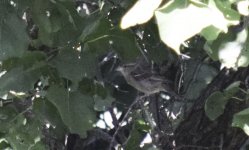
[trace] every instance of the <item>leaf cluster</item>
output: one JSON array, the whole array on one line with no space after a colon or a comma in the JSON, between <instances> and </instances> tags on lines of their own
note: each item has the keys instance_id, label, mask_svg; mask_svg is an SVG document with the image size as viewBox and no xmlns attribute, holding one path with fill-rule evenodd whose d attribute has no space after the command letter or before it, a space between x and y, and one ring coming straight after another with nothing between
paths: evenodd
<instances>
[{"instance_id":1,"label":"leaf cluster","mask_svg":"<svg viewBox=\"0 0 249 150\"><path fill-rule=\"evenodd\" d=\"M245 0L236 1L230 0L223 1L217 0L178 0L166 1L158 0L151 2L144 0L135 2L130 0L118 1L102 0L2 0L0 5L0 149L15 149L19 150L34 149L111 149L116 146L128 149L183 149L216 147L231 149L235 149L242 145L246 138L245 133L230 127L239 127L248 135L248 92L249 82L248 17L249 11L243 5L249 5ZM128 74L135 79L137 83L148 81L153 85L156 78L166 89L170 89L147 95L128 82L116 68L125 66L135 66L133 71ZM233 135L239 141L237 145L227 144ZM144 142L145 137L150 137L152 141L148 143ZM221 129L222 124L225 129Z\"/></svg>"}]
</instances>

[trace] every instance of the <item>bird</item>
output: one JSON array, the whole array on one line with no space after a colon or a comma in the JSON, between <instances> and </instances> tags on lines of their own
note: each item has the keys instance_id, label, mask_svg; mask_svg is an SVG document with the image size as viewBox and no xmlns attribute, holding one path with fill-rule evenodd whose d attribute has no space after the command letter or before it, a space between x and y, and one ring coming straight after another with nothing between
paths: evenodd
<instances>
[{"instance_id":1,"label":"bird","mask_svg":"<svg viewBox=\"0 0 249 150\"><path fill-rule=\"evenodd\" d=\"M173 82L166 79L151 68L151 66L145 64L141 64L137 63L138 64L126 64L118 67L116 70L120 72L125 79L128 84L134 87L134 88L148 96L161 92L165 92L174 97L178 99L181 98L178 94L176 94L172 87Z\"/></svg>"}]
</instances>

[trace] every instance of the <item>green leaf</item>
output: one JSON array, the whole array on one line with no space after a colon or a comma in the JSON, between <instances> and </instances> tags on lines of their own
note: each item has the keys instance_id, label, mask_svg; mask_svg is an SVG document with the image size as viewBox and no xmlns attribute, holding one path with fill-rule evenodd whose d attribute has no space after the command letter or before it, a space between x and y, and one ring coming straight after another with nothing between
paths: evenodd
<instances>
[{"instance_id":1,"label":"green leaf","mask_svg":"<svg viewBox=\"0 0 249 150\"><path fill-rule=\"evenodd\" d=\"M31 149L40 141L42 137L41 132L41 125L35 118L29 119L25 118L23 114L26 110L20 113L16 111L16 109L10 106L6 106L0 109L0 116L2 116L0 120L0 132L4 132L4 138L6 139L13 149L24 150ZM45 149L45 147L42 143L38 144L41 145L38 147L42 148L41 150Z\"/></svg>"},{"instance_id":2,"label":"green leaf","mask_svg":"<svg viewBox=\"0 0 249 150\"><path fill-rule=\"evenodd\" d=\"M115 99L109 95L107 97L103 98L99 97L101 96L95 95L94 98L94 107L95 111L105 111L110 107L111 107L112 102L116 100Z\"/></svg>"},{"instance_id":3,"label":"green leaf","mask_svg":"<svg viewBox=\"0 0 249 150\"><path fill-rule=\"evenodd\" d=\"M30 90L34 88L34 84L38 81L44 70L47 67L45 63L42 63L40 62L35 64L29 68L25 69L22 67L20 67L12 69L0 77L0 85L1 83L0 91L8 92L8 91L12 90L18 92L25 92Z\"/></svg>"},{"instance_id":4,"label":"green leaf","mask_svg":"<svg viewBox=\"0 0 249 150\"><path fill-rule=\"evenodd\" d=\"M24 51L28 49L29 39L26 30L25 22L18 17L14 9L10 4L6 2L2 2L0 6L0 61L4 60L11 57L20 57L23 55Z\"/></svg>"},{"instance_id":5,"label":"green leaf","mask_svg":"<svg viewBox=\"0 0 249 150\"><path fill-rule=\"evenodd\" d=\"M12 1L19 7L15 7L15 10L16 8L18 15L19 13L19 17L22 17L24 13L27 9L27 8L31 6L32 2L32 0L21 0L23 1L17 0L10 0ZM9 2L11 1L9 0L8 0Z\"/></svg>"},{"instance_id":6,"label":"green leaf","mask_svg":"<svg viewBox=\"0 0 249 150\"><path fill-rule=\"evenodd\" d=\"M8 131L8 124L17 114L16 110L13 109L15 108L8 107L4 107L0 109L0 132L3 133L7 133Z\"/></svg>"},{"instance_id":7,"label":"green leaf","mask_svg":"<svg viewBox=\"0 0 249 150\"><path fill-rule=\"evenodd\" d=\"M45 99L42 99L38 98L34 100L33 109L35 116L36 114L36 119L40 120L41 124L48 123L53 127L50 131L51 132L55 133L56 138L59 139L63 140L65 135L67 132L67 128L64 124L58 111L56 107L49 101Z\"/></svg>"},{"instance_id":8,"label":"green leaf","mask_svg":"<svg viewBox=\"0 0 249 150\"><path fill-rule=\"evenodd\" d=\"M140 150L141 148L139 147L141 140L141 136L140 132L136 130L132 130L131 133L131 134L126 146L126 149L133 150Z\"/></svg>"},{"instance_id":9,"label":"green leaf","mask_svg":"<svg viewBox=\"0 0 249 150\"><path fill-rule=\"evenodd\" d=\"M31 120L27 120L27 122L24 126L24 124L16 126L16 125L11 124L12 128L11 126L9 133L6 137L7 141L10 142L10 143L14 150L15 149L22 150L33 149L33 147L38 146L35 144L39 144L41 149L42 150L46 149L45 148L45 145L37 142L41 141L42 136L41 133L41 126L37 120L33 119Z\"/></svg>"},{"instance_id":10,"label":"green leaf","mask_svg":"<svg viewBox=\"0 0 249 150\"><path fill-rule=\"evenodd\" d=\"M107 87L105 87L101 84L97 82L92 79L88 78L84 78L80 81L79 86L79 90L82 94L86 95L93 96L97 95L103 98L107 97L108 96L108 92L106 88Z\"/></svg>"},{"instance_id":11,"label":"green leaf","mask_svg":"<svg viewBox=\"0 0 249 150\"><path fill-rule=\"evenodd\" d=\"M189 99L196 99L200 94L203 89L211 82L213 78L217 75L218 71L213 67L204 63L202 63L198 61L192 60L188 60L190 61L186 61L186 67L187 69L184 75L184 81L182 89L184 92L184 96Z\"/></svg>"},{"instance_id":12,"label":"green leaf","mask_svg":"<svg viewBox=\"0 0 249 150\"><path fill-rule=\"evenodd\" d=\"M225 96L229 98L230 98L236 94L240 89L239 87L240 85L240 81L237 81L233 83L228 86L224 91Z\"/></svg>"},{"instance_id":13,"label":"green leaf","mask_svg":"<svg viewBox=\"0 0 249 150\"><path fill-rule=\"evenodd\" d=\"M140 119L138 119L137 121L136 119L135 125L136 129L140 131L142 131L148 133L151 129L151 128L144 120Z\"/></svg>"},{"instance_id":14,"label":"green leaf","mask_svg":"<svg viewBox=\"0 0 249 150\"><path fill-rule=\"evenodd\" d=\"M83 137L87 136L86 135L86 131L92 128L92 126L95 121L95 113L93 109L93 100L90 96L83 95L78 92L70 92L63 88L55 85L51 86L48 90L47 97L50 102L56 107L63 121L70 131L71 133L75 133L79 134Z\"/></svg>"},{"instance_id":15,"label":"green leaf","mask_svg":"<svg viewBox=\"0 0 249 150\"><path fill-rule=\"evenodd\" d=\"M84 78L80 81L79 86L79 90L82 94L92 96L94 100L94 107L95 111L105 111L110 107L112 103L115 99L108 93L107 89L100 84L93 80L86 78Z\"/></svg>"},{"instance_id":16,"label":"green leaf","mask_svg":"<svg viewBox=\"0 0 249 150\"><path fill-rule=\"evenodd\" d=\"M223 14L225 18L232 21L236 21L236 20L238 21L240 17L239 13L234 9L233 10L232 5L234 2L229 1L213 0L214 1L216 6Z\"/></svg>"},{"instance_id":17,"label":"green leaf","mask_svg":"<svg viewBox=\"0 0 249 150\"><path fill-rule=\"evenodd\" d=\"M9 148L10 150L10 146L9 143L8 143L5 141L1 141L0 144L0 149L7 150ZM0 138L0 140L1 140L1 139Z\"/></svg>"},{"instance_id":18,"label":"green leaf","mask_svg":"<svg viewBox=\"0 0 249 150\"><path fill-rule=\"evenodd\" d=\"M44 53L36 51L32 52L31 52L28 51L23 54L23 57L18 58L16 57L10 58L2 62L2 69L8 71L9 71L14 68L20 67L21 66L25 69L32 67L33 65L41 61L45 60L46 57Z\"/></svg>"},{"instance_id":19,"label":"green leaf","mask_svg":"<svg viewBox=\"0 0 249 150\"><path fill-rule=\"evenodd\" d=\"M105 53L111 51L115 51L120 55L118 56L125 60L123 61L129 61L135 59L139 53L139 51L134 34L128 31L123 31L116 27L112 27L109 20L104 16L103 16L99 13L95 13L88 16L90 17L85 18L84 28L79 39L84 45L82 46L83 50L82 51L82 56L83 60L87 58L87 62L90 61L90 64L95 62L97 57L104 54Z\"/></svg>"},{"instance_id":20,"label":"green leaf","mask_svg":"<svg viewBox=\"0 0 249 150\"><path fill-rule=\"evenodd\" d=\"M79 86L79 90L82 94L87 95L93 96L95 95L97 90L96 85L95 83L94 85L94 81L88 78L84 78L80 81Z\"/></svg>"},{"instance_id":21,"label":"green leaf","mask_svg":"<svg viewBox=\"0 0 249 150\"><path fill-rule=\"evenodd\" d=\"M104 50L102 49L91 49L87 46L85 46L81 52L80 56L81 58L81 66L83 70L84 75L89 78L91 78L97 75L97 68L98 70L97 62L97 58L100 57L98 56L104 52L98 52Z\"/></svg>"},{"instance_id":22,"label":"green leaf","mask_svg":"<svg viewBox=\"0 0 249 150\"><path fill-rule=\"evenodd\" d=\"M210 95L207 99L205 105L205 112L208 117L210 120L214 120L219 117L219 116L223 114L225 107L225 106L227 103L229 99L229 98L226 97L223 93L218 91L219 92L215 92Z\"/></svg>"},{"instance_id":23,"label":"green leaf","mask_svg":"<svg viewBox=\"0 0 249 150\"><path fill-rule=\"evenodd\" d=\"M95 14L92 14L88 17L85 18L84 27L84 28L79 38L80 41L84 42L91 41L93 39L97 38L99 36L103 36L107 35L109 30L111 27L109 22L106 18L102 16L98 13L93 13Z\"/></svg>"},{"instance_id":24,"label":"green leaf","mask_svg":"<svg viewBox=\"0 0 249 150\"><path fill-rule=\"evenodd\" d=\"M147 53L148 57L158 64L162 63L166 60L167 60L167 64L172 64L176 57L173 56L171 52L166 46L165 48L165 44L162 43L160 39L157 26L154 22L153 20L145 24L147 25L142 27L144 27L142 33L143 31L143 38L142 38L140 43L142 44L147 51Z\"/></svg>"},{"instance_id":25,"label":"green leaf","mask_svg":"<svg viewBox=\"0 0 249 150\"><path fill-rule=\"evenodd\" d=\"M239 15L236 16L236 20L234 20L234 16L232 16L232 19L225 18L223 14L217 7L213 0L210 0L208 4L203 3L199 2L198 3L194 2L189 2L185 1L185 3L180 0L176 0L171 2L167 3L159 9L155 11L155 15L157 20L160 36L163 42L173 49L179 54L180 52L180 45L186 40L199 33L204 29L212 25L221 31L227 32L227 27L232 24L239 24Z\"/></svg>"},{"instance_id":26,"label":"green leaf","mask_svg":"<svg viewBox=\"0 0 249 150\"><path fill-rule=\"evenodd\" d=\"M83 20L79 15L76 10L75 10L73 1L63 2L56 1L42 0L34 0L31 9L32 15L32 19L33 19L35 23L39 28L38 39L44 44L51 47L60 46L64 46L71 42L75 42L80 33L82 26L82 20Z\"/></svg>"},{"instance_id":27,"label":"green leaf","mask_svg":"<svg viewBox=\"0 0 249 150\"><path fill-rule=\"evenodd\" d=\"M207 27L202 30L200 34L208 41L212 41L216 39L217 39L217 38L221 31L217 28L211 25L212 26Z\"/></svg>"},{"instance_id":28,"label":"green leaf","mask_svg":"<svg viewBox=\"0 0 249 150\"><path fill-rule=\"evenodd\" d=\"M122 31L117 28L113 28L115 29L105 29L108 30L108 34L95 35L90 37L86 42L85 45L83 53L82 51L82 56L86 55L91 57L90 59L96 60L96 57L102 55L107 52L112 50L118 53L119 57L125 61L125 62L133 60L137 57L140 52L136 42L136 40L134 36L131 32L127 31ZM100 29L95 29L98 30Z\"/></svg>"},{"instance_id":29,"label":"green leaf","mask_svg":"<svg viewBox=\"0 0 249 150\"><path fill-rule=\"evenodd\" d=\"M66 48L61 50L60 50L58 55L52 60L50 61L50 65L58 70L60 76L68 79L74 82L77 82L81 80L86 72L84 72L85 68L82 65L83 58L80 57L80 53L77 51L71 48Z\"/></svg>"},{"instance_id":30,"label":"green leaf","mask_svg":"<svg viewBox=\"0 0 249 150\"><path fill-rule=\"evenodd\" d=\"M144 132L150 128L150 127L143 122L142 120L137 120L139 121L136 121L132 128L131 132L130 137L128 140L126 145L126 149L133 150L140 150L141 148L139 146L143 139L146 133L148 133L148 131L146 132Z\"/></svg>"},{"instance_id":31,"label":"green leaf","mask_svg":"<svg viewBox=\"0 0 249 150\"><path fill-rule=\"evenodd\" d=\"M103 34L102 32L103 28L98 28L97 31L93 32L83 39L85 39L86 40L83 47L82 48L80 56L82 61L81 67L82 67L85 76L88 77L92 77L96 76L98 72L97 73L98 66L97 64L98 58L108 52L113 51L117 52L119 57L125 62L128 62L135 59L138 56L139 52L134 36L129 32L127 31L122 32L121 30L117 29L112 29L105 28L104 31L108 31L108 34Z\"/></svg>"},{"instance_id":32,"label":"green leaf","mask_svg":"<svg viewBox=\"0 0 249 150\"><path fill-rule=\"evenodd\" d=\"M233 117L232 126L234 127L238 127L242 129L248 136L249 134L249 118L248 120L249 116L249 108L245 109L241 111L238 113L236 113Z\"/></svg>"},{"instance_id":33,"label":"green leaf","mask_svg":"<svg viewBox=\"0 0 249 150\"><path fill-rule=\"evenodd\" d=\"M231 84L225 89L223 93L218 91L211 94L207 99L205 105L205 112L209 119L214 120L220 116L224 112L225 106L230 98L232 98L239 90L240 81L238 81Z\"/></svg>"}]
</instances>

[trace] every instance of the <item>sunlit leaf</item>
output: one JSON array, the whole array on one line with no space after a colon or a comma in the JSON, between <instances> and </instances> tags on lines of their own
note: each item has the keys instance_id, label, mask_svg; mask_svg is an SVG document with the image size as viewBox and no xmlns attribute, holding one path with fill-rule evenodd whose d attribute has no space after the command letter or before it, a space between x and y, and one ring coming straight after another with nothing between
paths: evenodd
<instances>
[{"instance_id":1,"label":"sunlit leaf","mask_svg":"<svg viewBox=\"0 0 249 150\"><path fill-rule=\"evenodd\" d=\"M244 131L248 136L249 134L249 118L248 120L249 116L249 108L248 108L246 109L245 109L241 111L240 112L235 114L233 117L232 126L234 127L238 127L244 130Z\"/></svg>"},{"instance_id":2,"label":"sunlit leaf","mask_svg":"<svg viewBox=\"0 0 249 150\"><path fill-rule=\"evenodd\" d=\"M216 6L213 0L210 0L209 4L207 5L203 3L199 3L197 4L193 2L188 3L187 1L183 2L180 0L176 0L170 2L163 6L159 9L155 11L155 15L157 20L160 36L163 42L167 44L168 46L172 48L179 54L180 52L180 45L186 40L199 33L204 29L212 25L221 31L227 32L227 27L231 24L239 24L239 15L236 20L229 20L225 18L223 14Z\"/></svg>"},{"instance_id":3,"label":"sunlit leaf","mask_svg":"<svg viewBox=\"0 0 249 150\"><path fill-rule=\"evenodd\" d=\"M243 49L243 45L246 40L248 34L246 30L244 30L239 34L237 35L237 39L234 41L228 42L221 45L219 49L219 58L222 64L227 67L230 68L237 68L239 65L239 58L241 54ZM242 40L239 40L241 36Z\"/></svg>"},{"instance_id":4,"label":"sunlit leaf","mask_svg":"<svg viewBox=\"0 0 249 150\"><path fill-rule=\"evenodd\" d=\"M135 4L123 17L121 21L121 28L124 29L128 28L132 26L134 26L138 24L142 24L147 22L148 21L153 17L154 13L154 11L158 8L162 1L163 0L138 0Z\"/></svg>"},{"instance_id":5,"label":"sunlit leaf","mask_svg":"<svg viewBox=\"0 0 249 150\"><path fill-rule=\"evenodd\" d=\"M248 16L249 14L249 8L248 10L249 5L249 1L247 0L241 0L243 1L239 1L237 4L237 8L239 13L245 16Z\"/></svg>"},{"instance_id":6,"label":"sunlit leaf","mask_svg":"<svg viewBox=\"0 0 249 150\"><path fill-rule=\"evenodd\" d=\"M239 67L244 67L248 66L249 62L249 55L248 42L249 38L247 29L245 29L238 33L230 32L227 34L220 34L218 38L213 42L212 43L207 45L206 49L209 55L215 60L220 60L220 63L221 61L223 67L232 68L236 69Z\"/></svg>"}]
</instances>

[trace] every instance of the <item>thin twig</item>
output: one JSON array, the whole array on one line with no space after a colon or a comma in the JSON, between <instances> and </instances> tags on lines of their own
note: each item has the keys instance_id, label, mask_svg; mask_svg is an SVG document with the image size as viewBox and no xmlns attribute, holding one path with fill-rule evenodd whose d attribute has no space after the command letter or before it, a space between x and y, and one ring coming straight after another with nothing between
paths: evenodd
<instances>
[{"instance_id":1,"label":"thin twig","mask_svg":"<svg viewBox=\"0 0 249 150\"><path fill-rule=\"evenodd\" d=\"M113 107L109 107L111 108L108 108L108 110L110 113L113 121L112 122L115 128L118 128L119 125L118 120L114 112L113 111Z\"/></svg>"},{"instance_id":2,"label":"thin twig","mask_svg":"<svg viewBox=\"0 0 249 150\"><path fill-rule=\"evenodd\" d=\"M108 149L111 150L114 143L115 138L120 130L121 128L121 126L128 117L128 116L132 109L135 104L137 104L137 102L145 97L147 97L147 95L145 95L141 97L137 97L129 107L123 118L117 128L115 132L112 137L112 140L111 141Z\"/></svg>"}]
</instances>

